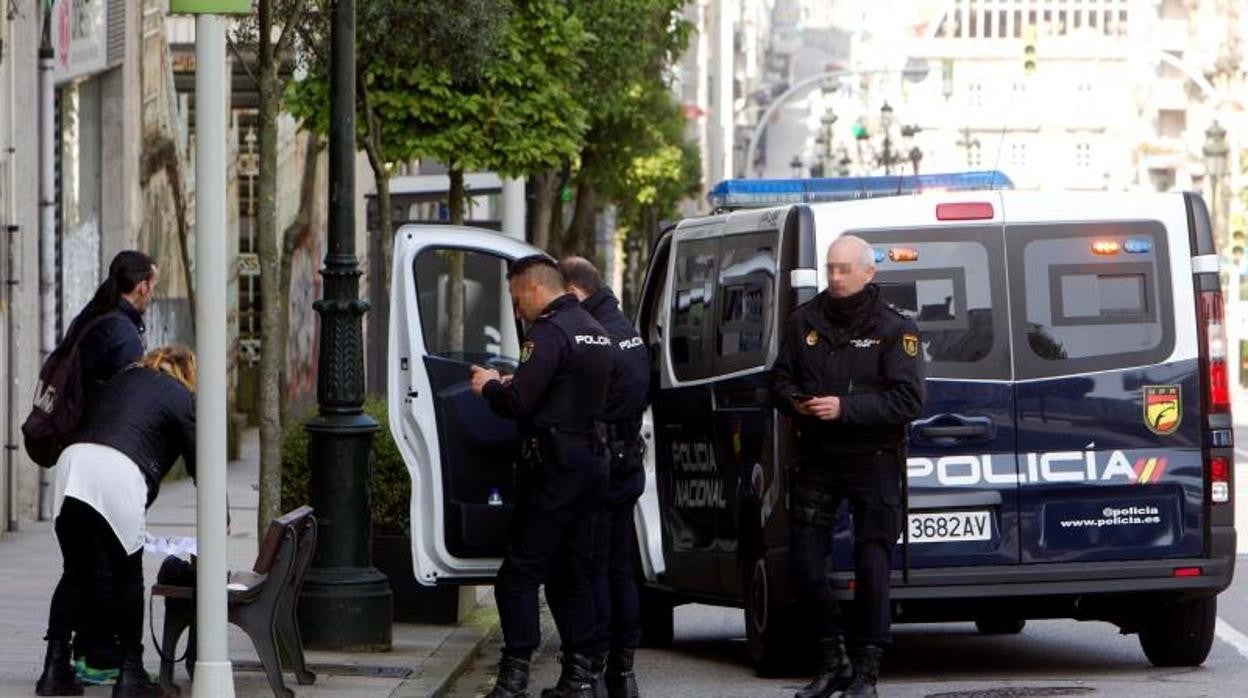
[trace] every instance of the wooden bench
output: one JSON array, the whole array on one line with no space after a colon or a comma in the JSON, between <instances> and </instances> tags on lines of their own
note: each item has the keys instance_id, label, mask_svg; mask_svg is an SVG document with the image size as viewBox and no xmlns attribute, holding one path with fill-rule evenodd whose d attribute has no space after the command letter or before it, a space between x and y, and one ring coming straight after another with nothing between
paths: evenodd
<instances>
[{"instance_id":1,"label":"wooden bench","mask_svg":"<svg viewBox=\"0 0 1248 698\"><path fill-rule=\"evenodd\" d=\"M296 617L296 606L301 587L315 550L317 533L316 521L311 507L303 506L272 521L262 541L252 572L231 572L229 579L230 585L242 585L228 590L228 621L243 630L251 638L275 696L279 698L293 698L294 694L283 682L280 659L283 654L289 660L299 685L309 685L315 682L315 674L307 669ZM196 610L194 587L157 584L152 587L152 597L163 597L165 605L160 680L163 687L173 684L174 654L183 632L190 628L186 663L188 674L193 674L195 651L194 619Z\"/></svg>"}]
</instances>

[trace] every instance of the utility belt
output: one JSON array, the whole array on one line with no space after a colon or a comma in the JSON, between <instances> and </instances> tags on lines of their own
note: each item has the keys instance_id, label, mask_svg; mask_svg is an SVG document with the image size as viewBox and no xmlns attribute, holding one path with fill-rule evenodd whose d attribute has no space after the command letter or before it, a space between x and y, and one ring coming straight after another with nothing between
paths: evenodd
<instances>
[{"instance_id":1,"label":"utility belt","mask_svg":"<svg viewBox=\"0 0 1248 698\"><path fill-rule=\"evenodd\" d=\"M584 444L594 454L601 453L606 446L606 426L595 422L589 429L578 431L565 431L550 427L540 427L532 434L522 439L520 446L520 462L522 466L532 469L548 464L553 465L557 463L556 450L557 444Z\"/></svg>"}]
</instances>

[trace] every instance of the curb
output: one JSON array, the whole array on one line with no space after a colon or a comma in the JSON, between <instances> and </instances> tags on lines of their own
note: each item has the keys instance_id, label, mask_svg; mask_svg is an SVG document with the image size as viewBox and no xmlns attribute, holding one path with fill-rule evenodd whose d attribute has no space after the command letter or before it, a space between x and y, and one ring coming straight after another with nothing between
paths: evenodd
<instances>
[{"instance_id":1,"label":"curb","mask_svg":"<svg viewBox=\"0 0 1248 698\"><path fill-rule=\"evenodd\" d=\"M446 695L456 681L471 665L485 646L493 639L500 629L497 613L492 609L478 609L479 616L457 627L423 665L428 668L418 676L406 680L391 694L391 698L413 698L438 697Z\"/></svg>"}]
</instances>

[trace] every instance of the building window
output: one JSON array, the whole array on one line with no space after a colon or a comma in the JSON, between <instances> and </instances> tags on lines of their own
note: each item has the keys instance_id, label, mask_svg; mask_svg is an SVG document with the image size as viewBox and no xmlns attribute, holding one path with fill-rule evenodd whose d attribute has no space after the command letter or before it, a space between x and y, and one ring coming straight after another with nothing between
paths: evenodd
<instances>
[{"instance_id":1,"label":"building window","mask_svg":"<svg viewBox=\"0 0 1248 698\"><path fill-rule=\"evenodd\" d=\"M1011 144L1011 154L1010 161L1013 168L1022 169L1027 166L1027 143L1016 142Z\"/></svg>"},{"instance_id":2,"label":"building window","mask_svg":"<svg viewBox=\"0 0 1248 698\"><path fill-rule=\"evenodd\" d=\"M1075 145L1075 165L1077 169L1084 170L1090 169L1092 165L1092 147L1090 143L1086 142L1082 142Z\"/></svg>"},{"instance_id":3,"label":"building window","mask_svg":"<svg viewBox=\"0 0 1248 698\"><path fill-rule=\"evenodd\" d=\"M982 152L980 143L976 141L970 144L967 148L967 164L969 168L978 168L982 166Z\"/></svg>"},{"instance_id":4,"label":"building window","mask_svg":"<svg viewBox=\"0 0 1248 698\"><path fill-rule=\"evenodd\" d=\"M968 96L968 106L973 109L979 109L983 108L983 85L979 83L970 83L967 88Z\"/></svg>"}]
</instances>

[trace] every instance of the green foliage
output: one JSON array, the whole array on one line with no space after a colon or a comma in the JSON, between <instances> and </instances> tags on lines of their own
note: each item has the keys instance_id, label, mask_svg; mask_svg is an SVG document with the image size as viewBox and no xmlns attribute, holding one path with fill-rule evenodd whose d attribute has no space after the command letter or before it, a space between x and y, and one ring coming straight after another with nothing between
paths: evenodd
<instances>
[{"instance_id":1,"label":"green foliage","mask_svg":"<svg viewBox=\"0 0 1248 698\"><path fill-rule=\"evenodd\" d=\"M373 441L371 476L371 511L374 531L378 533L405 534L410 532L410 508L411 486L410 475L389 429L387 402L383 399L371 399L364 404L364 411L381 425ZM308 412L285 429L282 447L282 486L281 509L286 512L309 502L309 485L310 473L307 462L308 438L305 426L316 413Z\"/></svg>"},{"instance_id":2,"label":"green foliage","mask_svg":"<svg viewBox=\"0 0 1248 698\"><path fill-rule=\"evenodd\" d=\"M573 99L572 88L580 76L581 49L590 36L560 0L523 0L511 5L483 0L457 4L444 0L362 0L359 42L363 48L359 57L358 126L362 145L372 123L374 143L386 163L433 158L461 170L489 169L504 175L523 175L553 166L578 152L586 126L586 110ZM305 79L293 85L287 97L290 110L308 128L324 133L328 130L329 91L326 62L313 62ZM471 55L481 59L472 70L465 69L454 38L472 35L477 9L470 14L462 5L488 5L500 10L486 26L497 29L490 43L475 35ZM414 14L431 19L433 6L442 8L438 21L443 28L441 38L425 42L439 47L424 54L403 48L415 35L404 19Z\"/></svg>"}]
</instances>

